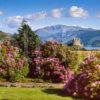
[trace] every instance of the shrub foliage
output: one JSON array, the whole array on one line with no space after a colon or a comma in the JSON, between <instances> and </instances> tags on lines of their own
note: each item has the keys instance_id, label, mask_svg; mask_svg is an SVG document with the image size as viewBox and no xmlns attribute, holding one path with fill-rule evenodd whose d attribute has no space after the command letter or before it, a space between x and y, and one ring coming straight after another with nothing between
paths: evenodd
<instances>
[{"instance_id":1,"label":"shrub foliage","mask_svg":"<svg viewBox=\"0 0 100 100\"><path fill-rule=\"evenodd\" d=\"M66 85L64 91L65 89L65 92L71 95L76 96L86 97L87 99L87 97L90 98L100 98L100 62L99 58L98 58L93 55L88 56L90 57L85 58L81 65L80 64L79 70L79 74L73 77L73 76L72 74L70 78L67 82Z\"/></svg>"},{"instance_id":2,"label":"shrub foliage","mask_svg":"<svg viewBox=\"0 0 100 100\"><path fill-rule=\"evenodd\" d=\"M0 45L0 76L4 77L5 78L10 81L16 81L23 77L27 75L28 71L28 65L27 60L24 56L20 54L20 49L11 45L11 42L8 40L3 41Z\"/></svg>"}]
</instances>

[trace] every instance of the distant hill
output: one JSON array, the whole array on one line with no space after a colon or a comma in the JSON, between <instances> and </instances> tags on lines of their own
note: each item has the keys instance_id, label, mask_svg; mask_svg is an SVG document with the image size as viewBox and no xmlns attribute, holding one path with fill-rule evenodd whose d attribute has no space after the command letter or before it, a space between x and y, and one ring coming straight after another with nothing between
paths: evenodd
<instances>
[{"instance_id":1,"label":"distant hill","mask_svg":"<svg viewBox=\"0 0 100 100\"><path fill-rule=\"evenodd\" d=\"M10 34L0 31L0 40L2 40L7 37L10 37Z\"/></svg>"},{"instance_id":2,"label":"distant hill","mask_svg":"<svg viewBox=\"0 0 100 100\"><path fill-rule=\"evenodd\" d=\"M56 25L54 26L50 26L43 28L39 29L35 31L40 37L43 42L49 40L55 40L59 42L64 44L68 44L69 42L75 38L79 38L81 41L83 45L87 47L87 46L94 47L100 47L100 30L98 30L90 28L84 28L76 26L72 26L60 25Z\"/></svg>"}]
</instances>

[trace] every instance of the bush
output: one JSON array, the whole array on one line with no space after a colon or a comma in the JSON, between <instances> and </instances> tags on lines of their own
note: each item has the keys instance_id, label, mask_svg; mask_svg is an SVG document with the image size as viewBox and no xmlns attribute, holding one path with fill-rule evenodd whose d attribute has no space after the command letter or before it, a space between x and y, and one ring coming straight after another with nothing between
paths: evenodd
<instances>
[{"instance_id":1,"label":"bush","mask_svg":"<svg viewBox=\"0 0 100 100\"><path fill-rule=\"evenodd\" d=\"M42 58L38 57L40 58L35 58L33 62L34 62L36 67L35 66L34 72L34 76L38 76L38 75L46 81L49 81L50 83L50 81L54 83L64 82L66 79L66 71L64 67L64 66L61 65L58 58L51 57L47 58Z\"/></svg>"},{"instance_id":2,"label":"bush","mask_svg":"<svg viewBox=\"0 0 100 100\"><path fill-rule=\"evenodd\" d=\"M45 79L43 80L48 80L54 82L63 82L67 79L65 79L66 75L66 72L67 68L71 67L70 68L74 70L72 71L76 71L77 69L76 65L79 63L77 63L78 59L78 54L73 51L70 51L69 47L66 46L58 43L59 42L51 41L47 41L47 42L41 45L40 48L36 49L38 50L33 50L33 55L31 56L33 56L32 60L33 58L33 63L31 63L30 72L30 76L32 77L36 77L37 79L37 77ZM49 74L49 78L48 76ZM61 78L62 76L62 80Z\"/></svg>"},{"instance_id":3,"label":"bush","mask_svg":"<svg viewBox=\"0 0 100 100\"><path fill-rule=\"evenodd\" d=\"M65 45L61 44L57 43L59 42L51 41L47 41L47 42L43 44L40 48L41 52L42 50L41 54L42 52L41 56L43 57L47 57L45 58L52 56L58 58L61 64L65 66L66 69L69 67L75 71L77 70L78 66L79 62L78 64L79 58L78 59L79 55L76 51L74 51L69 47Z\"/></svg>"},{"instance_id":4,"label":"bush","mask_svg":"<svg viewBox=\"0 0 100 100\"><path fill-rule=\"evenodd\" d=\"M60 46L59 50L58 48L57 57L62 59L59 60L64 64L64 65L66 69L69 68L75 72L77 72L79 61L80 63L80 56L77 52L72 50L71 48L70 50L70 47L62 45L63 46Z\"/></svg>"},{"instance_id":5,"label":"bush","mask_svg":"<svg viewBox=\"0 0 100 100\"><path fill-rule=\"evenodd\" d=\"M6 39L8 40L3 41L0 45L0 76L7 79L7 80L12 81L17 81L21 79L19 78L22 78L27 75L28 71L28 65L27 60L24 56L20 54L20 52L19 48L12 46L10 40Z\"/></svg>"},{"instance_id":6,"label":"bush","mask_svg":"<svg viewBox=\"0 0 100 100\"><path fill-rule=\"evenodd\" d=\"M80 73L77 75L73 77L71 77L71 78L67 83L64 90L65 90L65 92L69 94L74 96L78 96L92 98L100 98L100 60L96 57L94 55L90 55L90 56L86 58L80 66L79 69Z\"/></svg>"},{"instance_id":7,"label":"bush","mask_svg":"<svg viewBox=\"0 0 100 100\"><path fill-rule=\"evenodd\" d=\"M41 52L42 50L42 55L41 56L46 58L52 56L56 56L57 50L59 45L58 42L54 41L46 41L46 43L42 44L40 48Z\"/></svg>"}]
</instances>

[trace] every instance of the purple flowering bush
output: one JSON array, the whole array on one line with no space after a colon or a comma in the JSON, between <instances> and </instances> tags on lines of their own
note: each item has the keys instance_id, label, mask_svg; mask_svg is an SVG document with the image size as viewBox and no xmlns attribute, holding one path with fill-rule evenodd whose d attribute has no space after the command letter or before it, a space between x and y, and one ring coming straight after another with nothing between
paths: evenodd
<instances>
[{"instance_id":1,"label":"purple flowering bush","mask_svg":"<svg viewBox=\"0 0 100 100\"><path fill-rule=\"evenodd\" d=\"M6 39L8 40L6 40L1 43L0 44L0 77L5 78L10 81L17 81L21 79L19 78L22 78L27 75L28 71L28 65L27 60L24 56L20 54L20 52L19 48L12 46L10 40Z\"/></svg>"},{"instance_id":2,"label":"purple flowering bush","mask_svg":"<svg viewBox=\"0 0 100 100\"><path fill-rule=\"evenodd\" d=\"M33 51L32 66L30 68L30 76L33 77L43 78L44 80L48 80L54 82L64 82L66 79L66 71L70 66L73 70L77 63L77 54L74 54L76 53L70 51L67 46L57 43L59 42L53 41L47 41L38 48L35 48L37 49Z\"/></svg>"},{"instance_id":3,"label":"purple flowering bush","mask_svg":"<svg viewBox=\"0 0 100 100\"><path fill-rule=\"evenodd\" d=\"M79 61L78 56L79 56L75 50L75 52L69 47L65 45L59 43L55 41L47 41L47 42L41 45L40 49L42 52L41 56L43 57L47 57L46 58L51 56L55 57L59 59L61 64L65 66L66 69L69 67L74 70L78 69L77 68L78 64L77 62Z\"/></svg>"},{"instance_id":4,"label":"purple flowering bush","mask_svg":"<svg viewBox=\"0 0 100 100\"><path fill-rule=\"evenodd\" d=\"M82 64L80 65L79 69L79 73L78 75L74 75L74 76L70 73L71 74L69 79L68 80L65 86L64 91L68 94L73 96L77 96L89 98L100 98L100 59L97 57L93 55L91 55L85 59L84 60Z\"/></svg>"},{"instance_id":5,"label":"purple flowering bush","mask_svg":"<svg viewBox=\"0 0 100 100\"><path fill-rule=\"evenodd\" d=\"M31 75L32 76L38 78L36 77L44 79L45 81L49 81L57 83L62 82L64 82L66 79L66 71L65 67L61 62L59 58L57 56L57 49L59 45L57 42L53 41L47 41L47 42L41 45L40 48L39 48L34 51L33 52L33 56L32 61L33 61L30 73Z\"/></svg>"},{"instance_id":6,"label":"purple flowering bush","mask_svg":"<svg viewBox=\"0 0 100 100\"><path fill-rule=\"evenodd\" d=\"M46 58L42 58L38 57L36 58L34 58L33 63L35 63L35 67L36 66L34 70L34 76L38 76L39 75L42 79L56 83L63 82L66 80L66 72L65 67L61 65L58 58L50 57Z\"/></svg>"},{"instance_id":7,"label":"purple flowering bush","mask_svg":"<svg viewBox=\"0 0 100 100\"><path fill-rule=\"evenodd\" d=\"M59 44L58 42L54 41L46 41L46 43L42 44L40 48L42 52L42 56L46 58L46 57L55 56L56 56L57 51Z\"/></svg>"}]
</instances>

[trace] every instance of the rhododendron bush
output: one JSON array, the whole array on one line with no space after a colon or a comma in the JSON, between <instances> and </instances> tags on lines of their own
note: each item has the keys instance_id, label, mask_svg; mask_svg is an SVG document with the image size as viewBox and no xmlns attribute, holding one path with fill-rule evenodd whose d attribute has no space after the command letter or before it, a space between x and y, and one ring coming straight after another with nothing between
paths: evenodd
<instances>
[{"instance_id":1,"label":"rhododendron bush","mask_svg":"<svg viewBox=\"0 0 100 100\"><path fill-rule=\"evenodd\" d=\"M19 48L12 46L10 40L6 39L8 40L6 40L1 43L0 44L0 76L7 79L7 80L12 81L16 81L20 79L21 78L22 78L27 75L28 71L28 65L27 60L24 56L20 54L20 52Z\"/></svg>"},{"instance_id":2,"label":"rhododendron bush","mask_svg":"<svg viewBox=\"0 0 100 100\"><path fill-rule=\"evenodd\" d=\"M46 82L46 80L49 81L58 83L59 82L64 82L66 79L66 70L64 66L56 55L57 51L57 48L59 44L57 42L53 41L51 41L53 42L49 41L40 46L40 48L36 49L38 50L33 51L33 58L32 62L33 60L32 66L30 70L30 73L32 77L38 77L44 79Z\"/></svg>"},{"instance_id":3,"label":"rhododendron bush","mask_svg":"<svg viewBox=\"0 0 100 100\"><path fill-rule=\"evenodd\" d=\"M33 62L35 65L34 69L35 67L34 72L34 76L40 76L42 79L50 81L57 83L60 82L64 82L66 79L66 71L64 66L60 64L59 59L58 58L50 57L46 58L36 57L38 58L34 58Z\"/></svg>"},{"instance_id":4,"label":"rhododendron bush","mask_svg":"<svg viewBox=\"0 0 100 100\"><path fill-rule=\"evenodd\" d=\"M64 68L71 67L72 69L76 69L78 62L79 58L78 60L78 55L76 51L74 52L71 50L70 49L68 46L61 44L57 43L59 42L53 41L47 41L46 43L42 44L42 47L41 45L40 49L42 52L42 56L45 57L53 56L59 59L60 60L60 64L61 63L66 67Z\"/></svg>"},{"instance_id":5,"label":"rhododendron bush","mask_svg":"<svg viewBox=\"0 0 100 100\"><path fill-rule=\"evenodd\" d=\"M40 48L41 52L42 50L42 55L43 57L56 56L57 51L58 49L59 43L55 41L46 41L46 43L42 44Z\"/></svg>"},{"instance_id":6,"label":"rhododendron bush","mask_svg":"<svg viewBox=\"0 0 100 100\"><path fill-rule=\"evenodd\" d=\"M93 98L100 98L100 59L94 55L91 55L89 56L85 59L84 60L82 64L80 65L79 70L79 74L73 77L73 76L72 74L69 80L68 80L65 86L64 91L68 94L75 96L79 96Z\"/></svg>"},{"instance_id":7,"label":"rhododendron bush","mask_svg":"<svg viewBox=\"0 0 100 100\"><path fill-rule=\"evenodd\" d=\"M48 41L44 43L38 48L35 48L37 49L33 51L32 60L32 62L30 68L30 76L33 77L39 77L44 79L45 80L49 80L53 82L64 82L66 79L66 74L67 68L75 69L76 68L76 64L79 64L77 63L78 57L77 53L72 52L74 51L71 52L68 48L67 46L57 43L59 42L53 41Z\"/></svg>"}]
</instances>

